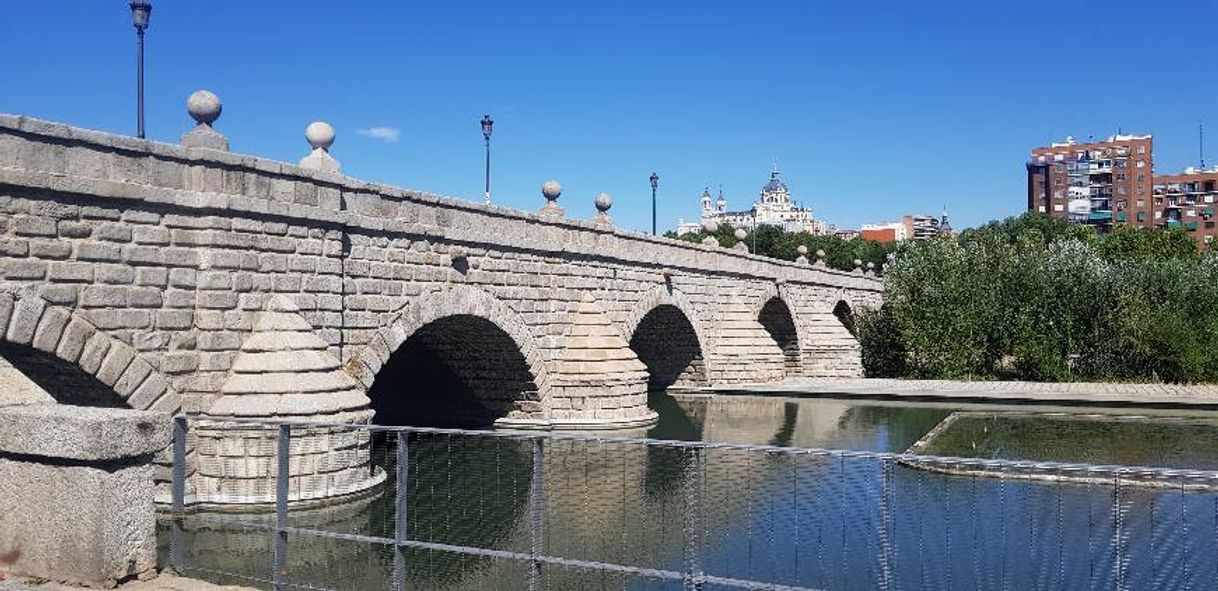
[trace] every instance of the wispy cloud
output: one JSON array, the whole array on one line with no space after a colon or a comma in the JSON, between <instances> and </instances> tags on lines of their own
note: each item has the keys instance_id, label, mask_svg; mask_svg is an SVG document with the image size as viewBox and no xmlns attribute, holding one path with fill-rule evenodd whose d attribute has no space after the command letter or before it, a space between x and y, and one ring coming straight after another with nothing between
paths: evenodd
<instances>
[{"instance_id":1,"label":"wispy cloud","mask_svg":"<svg viewBox=\"0 0 1218 591\"><path fill-rule=\"evenodd\" d=\"M377 126L366 128L358 129L357 133L364 136L384 141L388 143L393 143L398 141L400 134L400 130L392 127Z\"/></svg>"}]
</instances>

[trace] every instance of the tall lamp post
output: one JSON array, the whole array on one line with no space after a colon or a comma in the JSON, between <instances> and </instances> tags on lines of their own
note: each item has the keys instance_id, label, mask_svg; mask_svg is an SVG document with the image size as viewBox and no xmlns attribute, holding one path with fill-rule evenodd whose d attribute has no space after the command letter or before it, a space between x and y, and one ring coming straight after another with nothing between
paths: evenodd
<instances>
[{"instance_id":1,"label":"tall lamp post","mask_svg":"<svg viewBox=\"0 0 1218 591\"><path fill-rule=\"evenodd\" d=\"M654 237L657 233L656 228L656 195L659 177L654 171L649 178L652 196L652 233Z\"/></svg>"},{"instance_id":2,"label":"tall lamp post","mask_svg":"<svg viewBox=\"0 0 1218 591\"><path fill-rule=\"evenodd\" d=\"M481 127L485 142L485 191L484 196L486 205L491 203L491 197L489 180L490 168L490 140L492 132L493 121L489 114L485 114L481 121Z\"/></svg>"},{"instance_id":3,"label":"tall lamp post","mask_svg":"<svg viewBox=\"0 0 1218 591\"><path fill-rule=\"evenodd\" d=\"M132 15L133 23L137 31L138 40L137 51L137 134L140 139L145 138L144 95L144 46L145 32L148 27L152 6L148 0L133 0L129 5Z\"/></svg>"}]
</instances>

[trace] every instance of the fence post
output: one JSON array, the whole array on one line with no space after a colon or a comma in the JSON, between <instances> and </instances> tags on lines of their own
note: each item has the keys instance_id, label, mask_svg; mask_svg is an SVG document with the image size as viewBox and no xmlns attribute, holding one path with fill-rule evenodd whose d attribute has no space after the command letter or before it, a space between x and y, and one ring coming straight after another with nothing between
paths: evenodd
<instances>
[{"instance_id":1,"label":"fence post","mask_svg":"<svg viewBox=\"0 0 1218 591\"><path fill-rule=\"evenodd\" d=\"M882 478L880 528L879 536L880 546L881 571L880 590L887 591L893 588L892 564L893 558L893 512L892 514L894 479L892 459L881 459L882 465Z\"/></svg>"},{"instance_id":2,"label":"fence post","mask_svg":"<svg viewBox=\"0 0 1218 591\"><path fill-rule=\"evenodd\" d=\"M534 437L533 442L533 464L530 495L531 525L530 529L531 537L530 553L531 559L531 566L529 576L529 591L539 591L542 587L542 563L540 559L543 552L544 536L544 506L545 502L544 479L544 445L542 437Z\"/></svg>"},{"instance_id":3,"label":"fence post","mask_svg":"<svg viewBox=\"0 0 1218 591\"><path fill-rule=\"evenodd\" d=\"M170 566L180 576L183 572L183 526L186 471L186 450L187 418L183 415L174 416L173 424L171 494L173 520L173 528L171 541Z\"/></svg>"},{"instance_id":4,"label":"fence post","mask_svg":"<svg viewBox=\"0 0 1218 591\"><path fill-rule=\"evenodd\" d=\"M684 588L688 591L700 591L702 587L701 552L701 533L703 512L702 503L702 466L700 448L693 447L688 449L688 460L687 465L689 472L686 482L686 525L684 549L686 572L684 580Z\"/></svg>"},{"instance_id":5,"label":"fence post","mask_svg":"<svg viewBox=\"0 0 1218 591\"><path fill-rule=\"evenodd\" d=\"M1125 528L1123 511L1121 506L1122 496L1121 472L1117 471L1114 481L1113 501L1114 565L1115 570L1114 577L1114 590L1119 591L1126 591L1127 587L1126 574L1126 566L1127 558L1124 540L1125 534Z\"/></svg>"},{"instance_id":6,"label":"fence post","mask_svg":"<svg viewBox=\"0 0 1218 591\"><path fill-rule=\"evenodd\" d=\"M408 433L404 431L397 431L396 463L395 538L393 573L393 586L396 591L404 591L406 587L406 574L405 551L403 544L407 539L408 510L409 462Z\"/></svg>"},{"instance_id":7,"label":"fence post","mask_svg":"<svg viewBox=\"0 0 1218 591\"><path fill-rule=\"evenodd\" d=\"M287 574L287 544L288 508L290 468L290 448L291 426L287 424L281 424L278 431L277 446L277 458L278 462L277 475L275 532L276 536L275 545L273 582L276 591L285 591Z\"/></svg>"}]
</instances>

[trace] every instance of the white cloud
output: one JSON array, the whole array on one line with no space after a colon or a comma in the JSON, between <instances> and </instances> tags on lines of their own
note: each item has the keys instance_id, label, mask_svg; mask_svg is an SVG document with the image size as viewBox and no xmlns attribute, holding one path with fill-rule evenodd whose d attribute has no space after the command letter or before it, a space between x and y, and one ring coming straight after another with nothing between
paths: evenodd
<instances>
[{"instance_id":1,"label":"white cloud","mask_svg":"<svg viewBox=\"0 0 1218 591\"><path fill-rule=\"evenodd\" d=\"M388 143L393 143L398 141L400 134L400 130L392 127L377 126L368 128L358 129L357 133L364 136L384 141Z\"/></svg>"}]
</instances>

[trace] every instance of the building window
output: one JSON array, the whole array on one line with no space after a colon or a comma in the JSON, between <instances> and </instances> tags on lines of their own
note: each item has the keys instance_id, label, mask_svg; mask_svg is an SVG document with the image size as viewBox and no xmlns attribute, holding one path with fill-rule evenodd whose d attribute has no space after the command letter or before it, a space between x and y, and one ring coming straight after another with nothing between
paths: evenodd
<instances>
[{"instance_id":1,"label":"building window","mask_svg":"<svg viewBox=\"0 0 1218 591\"><path fill-rule=\"evenodd\" d=\"M1145 166L1145 161L1143 160L1138 160L1136 166L1139 168L1144 168Z\"/></svg>"},{"instance_id":2,"label":"building window","mask_svg":"<svg viewBox=\"0 0 1218 591\"><path fill-rule=\"evenodd\" d=\"M1138 148L1138 154L1145 154L1146 152L1146 147L1143 145L1139 145Z\"/></svg>"},{"instance_id":3,"label":"building window","mask_svg":"<svg viewBox=\"0 0 1218 591\"><path fill-rule=\"evenodd\" d=\"M1136 220L1139 222L1144 222L1145 220L1145 212L1137 212L1136 216Z\"/></svg>"},{"instance_id":4,"label":"building window","mask_svg":"<svg viewBox=\"0 0 1218 591\"><path fill-rule=\"evenodd\" d=\"M1046 210L1045 206L1041 205L1043 206L1038 206L1038 209L1040 213L1045 213L1046 211Z\"/></svg>"},{"instance_id":5,"label":"building window","mask_svg":"<svg viewBox=\"0 0 1218 591\"><path fill-rule=\"evenodd\" d=\"M1214 240L1214 236L1212 235L1207 235L1203 237L1203 240L1205 244L1211 244Z\"/></svg>"},{"instance_id":6,"label":"building window","mask_svg":"<svg viewBox=\"0 0 1218 591\"><path fill-rule=\"evenodd\" d=\"M1137 176L1137 180L1140 181L1144 181L1145 179L1145 175L1143 172L1139 172Z\"/></svg>"},{"instance_id":7,"label":"building window","mask_svg":"<svg viewBox=\"0 0 1218 591\"><path fill-rule=\"evenodd\" d=\"M1158 211L1154 212L1154 218L1157 219L1161 219L1162 217L1162 212Z\"/></svg>"},{"instance_id":8,"label":"building window","mask_svg":"<svg viewBox=\"0 0 1218 591\"><path fill-rule=\"evenodd\" d=\"M1060 212L1063 211L1064 207L1062 204L1055 204L1054 207L1054 211ZM1042 210L1043 212L1043 208L1042 206Z\"/></svg>"},{"instance_id":9,"label":"building window","mask_svg":"<svg viewBox=\"0 0 1218 591\"><path fill-rule=\"evenodd\" d=\"M1064 184L1064 179L1058 176L1055 180L1055 185L1056 185L1060 186Z\"/></svg>"},{"instance_id":10,"label":"building window","mask_svg":"<svg viewBox=\"0 0 1218 591\"><path fill-rule=\"evenodd\" d=\"M1117 179L1118 181L1122 181L1126 180L1126 175L1123 173L1118 173L1117 175Z\"/></svg>"}]
</instances>

